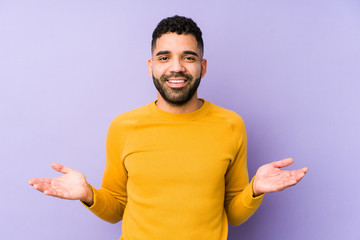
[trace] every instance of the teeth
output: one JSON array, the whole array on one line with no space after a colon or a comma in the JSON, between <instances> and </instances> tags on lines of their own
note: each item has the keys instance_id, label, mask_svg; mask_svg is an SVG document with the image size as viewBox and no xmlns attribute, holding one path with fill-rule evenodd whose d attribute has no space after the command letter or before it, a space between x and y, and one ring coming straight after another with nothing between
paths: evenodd
<instances>
[{"instance_id":1,"label":"teeth","mask_svg":"<svg viewBox=\"0 0 360 240\"><path fill-rule=\"evenodd\" d=\"M186 81L184 80L169 80L170 83L183 83Z\"/></svg>"}]
</instances>

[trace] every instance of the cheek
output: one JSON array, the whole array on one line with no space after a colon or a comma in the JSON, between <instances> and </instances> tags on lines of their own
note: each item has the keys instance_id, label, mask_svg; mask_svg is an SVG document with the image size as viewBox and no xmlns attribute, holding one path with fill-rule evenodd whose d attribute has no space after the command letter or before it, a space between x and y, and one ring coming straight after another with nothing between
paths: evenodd
<instances>
[{"instance_id":1,"label":"cheek","mask_svg":"<svg viewBox=\"0 0 360 240\"><path fill-rule=\"evenodd\" d=\"M201 66L193 66L190 68L188 68L189 73L195 78L198 78L200 76L201 72Z\"/></svg>"},{"instance_id":2,"label":"cheek","mask_svg":"<svg viewBox=\"0 0 360 240\"><path fill-rule=\"evenodd\" d=\"M156 77L158 78L159 77L166 73L166 68L164 66L154 65L152 67L152 74Z\"/></svg>"}]
</instances>

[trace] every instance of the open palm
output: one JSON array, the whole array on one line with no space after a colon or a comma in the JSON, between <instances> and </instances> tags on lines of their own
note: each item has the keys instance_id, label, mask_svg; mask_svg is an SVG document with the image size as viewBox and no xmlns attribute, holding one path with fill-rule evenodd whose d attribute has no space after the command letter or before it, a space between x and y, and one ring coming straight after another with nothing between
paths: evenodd
<instances>
[{"instance_id":1,"label":"open palm","mask_svg":"<svg viewBox=\"0 0 360 240\"><path fill-rule=\"evenodd\" d=\"M286 188L294 185L298 183L305 175L309 168L304 168L297 170L285 170L279 169L288 166L293 163L293 158L288 158L279 161L270 163L262 166L258 169L254 179L253 187L254 195L259 195L265 193L275 192L280 191Z\"/></svg>"},{"instance_id":2,"label":"open palm","mask_svg":"<svg viewBox=\"0 0 360 240\"><path fill-rule=\"evenodd\" d=\"M53 163L52 168L57 171L63 173L63 175L59 177L53 178L35 178L28 181L28 183L38 190L42 192L47 195L65 199L78 200L85 200L88 195L89 187L85 177L82 173L57 163Z\"/></svg>"}]
</instances>

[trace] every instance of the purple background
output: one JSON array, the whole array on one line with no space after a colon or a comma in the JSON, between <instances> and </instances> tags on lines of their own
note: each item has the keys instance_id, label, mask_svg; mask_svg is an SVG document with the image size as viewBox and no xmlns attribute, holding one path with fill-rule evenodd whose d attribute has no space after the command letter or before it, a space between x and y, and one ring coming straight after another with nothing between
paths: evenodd
<instances>
[{"instance_id":1,"label":"purple background","mask_svg":"<svg viewBox=\"0 0 360 240\"><path fill-rule=\"evenodd\" d=\"M266 239L360 239L359 176L360 115L359 111L360 69L360 2L355 0L256 1L134 1L130 2L110 0L54 1L44 0L25 1L1 0L0 5L0 110L1 115L0 136L1 181L0 212L1 239L118 239L121 234L121 223L112 225L97 218L77 201L70 201L44 196L27 185L27 180L34 177L51 177L59 175L49 167L54 160L83 172L95 187L99 187L105 162L105 138L109 122L119 114L148 103L156 98L156 91L147 72L147 60L150 56L151 33L160 19L177 14L192 17L202 29L205 43L205 56L208 60L208 71L200 87L200 97L238 112L246 121L249 143L248 152L249 172L252 177L262 164L288 157L295 157L293 168L310 167L309 173L299 185L279 193L268 194L258 212L244 225L230 228L229 239L261 240Z\"/></svg>"}]
</instances>

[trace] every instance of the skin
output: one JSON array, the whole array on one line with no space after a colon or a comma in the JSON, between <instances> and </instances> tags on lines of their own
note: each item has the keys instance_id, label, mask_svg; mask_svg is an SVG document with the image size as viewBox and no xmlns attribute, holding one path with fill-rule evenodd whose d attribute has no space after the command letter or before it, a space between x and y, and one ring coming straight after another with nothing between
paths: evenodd
<instances>
[{"instance_id":1,"label":"skin","mask_svg":"<svg viewBox=\"0 0 360 240\"><path fill-rule=\"evenodd\" d=\"M75 200L81 200L90 207L93 203L93 194L92 190L85 177L82 173L70 168L64 166L58 163L54 163L50 166L56 171L63 174L62 176L54 178L35 178L28 181L29 184L33 186L33 188L39 191L44 193L46 195L60 198L64 199Z\"/></svg>"},{"instance_id":2,"label":"skin","mask_svg":"<svg viewBox=\"0 0 360 240\"><path fill-rule=\"evenodd\" d=\"M263 165L257 171L254 179L253 186L253 196L255 197L265 193L268 193L281 191L287 188L295 185L304 177L308 170L308 168L306 167L296 170L282 170L281 168L291 165L295 161L291 158L287 158L282 160Z\"/></svg>"},{"instance_id":3,"label":"skin","mask_svg":"<svg viewBox=\"0 0 360 240\"><path fill-rule=\"evenodd\" d=\"M179 35L175 33L169 33L163 35L157 39L155 48L153 49L152 58L148 60L148 72L150 76L160 79L162 75L169 75L180 72L191 75L194 79L205 76L207 67L207 60L202 58L202 52L199 48L195 37L189 34L185 35ZM170 104L163 98L159 92L158 94L157 106L162 110L174 113L185 113L197 110L202 106L203 102L197 98L197 91L190 100L185 105L179 106L174 106ZM163 85L169 91L175 93L174 89L178 86L170 85L168 82ZM187 81L184 85L192 84L193 81ZM181 77L174 77L170 79L185 79ZM187 87L182 85L179 87Z\"/></svg>"},{"instance_id":4,"label":"skin","mask_svg":"<svg viewBox=\"0 0 360 240\"><path fill-rule=\"evenodd\" d=\"M193 77L192 79L180 84L166 82L162 82L164 89L174 96L179 92L175 89L186 87L189 84L193 84L194 79L205 77L207 66L207 60L203 58L202 53L197 44L195 37L192 35L179 35L175 33L169 33L163 35L157 39L155 48L152 53L152 58L148 60L148 71L150 76L159 79L163 76L174 76L169 78L175 80L184 80L184 77L174 77L177 73L182 72ZM80 200L90 206L93 204L93 193L91 188L84 175L80 172L57 163L53 163L52 168L64 175L56 178L37 178L31 179L28 183L41 192L47 195L65 199ZM282 170L281 168L291 165L293 161L292 157L271 163L262 166L258 169L253 181L253 196L255 197L265 193L275 192L283 190L298 183L305 175L308 170L307 167L296 170ZM195 111L202 107L203 102L198 99L196 91L187 103L180 106L176 106L167 102L158 91L158 99L156 103L161 110L173 113L185 113Z\"/></svg>"}]
</instances>

